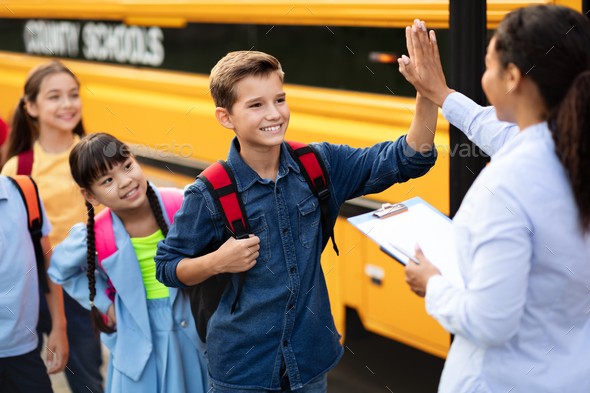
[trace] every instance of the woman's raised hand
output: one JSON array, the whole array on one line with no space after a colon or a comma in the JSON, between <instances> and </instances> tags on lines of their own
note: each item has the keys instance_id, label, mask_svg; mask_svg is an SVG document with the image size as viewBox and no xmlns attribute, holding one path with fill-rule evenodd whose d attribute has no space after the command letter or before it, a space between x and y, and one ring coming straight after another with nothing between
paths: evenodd
<instances>
[{"instance_id":1,"label":"woman's raised hand","mask_svg":"<svg viewBox=\"0 0 590 393\"><path fill-rule=\"evenodd\" d=\"M418 93L441 107L445 99L453 90L448 87L446 81L442 68L435 33L431 30L428 35L425 23L416 19L413 26L406 27L406 40L409 57L403 55L398 60L399 70L410 83L417 89Z\"/></svg>"}]
</instances>

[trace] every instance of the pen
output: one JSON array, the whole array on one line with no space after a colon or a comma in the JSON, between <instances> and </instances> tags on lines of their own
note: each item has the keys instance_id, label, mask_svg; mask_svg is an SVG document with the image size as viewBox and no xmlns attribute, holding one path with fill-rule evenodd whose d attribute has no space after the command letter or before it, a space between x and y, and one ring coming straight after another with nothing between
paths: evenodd
<instances>
[{"instance_id":1,"label":"pen","mask_svg":"<svg viewBox=\"0 0 590 393\"><path fill-rule=\"evenodd\" d=\"M413 256L403 249L398 246L394 245L393 243L389 242L389 245L402 254L417 264L420 264L420 262Z\"/></svg>"}]
</instances>

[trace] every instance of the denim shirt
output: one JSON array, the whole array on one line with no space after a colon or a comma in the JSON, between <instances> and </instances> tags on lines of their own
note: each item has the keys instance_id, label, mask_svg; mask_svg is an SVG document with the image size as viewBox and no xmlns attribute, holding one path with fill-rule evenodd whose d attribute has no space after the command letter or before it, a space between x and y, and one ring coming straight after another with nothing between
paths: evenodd
<instances>
[{"instance_id":1,"label":"denim shirt","mask_svg":"<svg viewBox=\"0 0 590 393\"><path fill-rule=\"evenodd\" d=\"M276 181L262 178L241 159L238 140L234 137L228 154L227 163L233 172L246 209L251 231L260 238L260 249L256 265L249 270L234 314L229 311L236 294L238 275L234 274L231 286L227 287L217 310L208 322L207 347L210 377L218 384L231 387L265 389L280 389L280 365L283 357L291 388L296 390L331 369L343 354L332 316L327 288L320 262L323 246L319 202L310 189L297 164L288 153L285 143L281 147L279 167ZM436 161L436 149L422 155L410 148L402 135L397 141L382 142L366 149L326 143L311 144L319 151L329 174L331 198L328 204L334 223L343 202L362 195L381 192L392 185L426 174ZM159 243L156 258L157 278L167 286L187 288L177 279L176 270L179 260L215 251L229 237L219 212L204 183L199 179L185 190L185 200L166 239Z\"/></svg>"}]
</instances>

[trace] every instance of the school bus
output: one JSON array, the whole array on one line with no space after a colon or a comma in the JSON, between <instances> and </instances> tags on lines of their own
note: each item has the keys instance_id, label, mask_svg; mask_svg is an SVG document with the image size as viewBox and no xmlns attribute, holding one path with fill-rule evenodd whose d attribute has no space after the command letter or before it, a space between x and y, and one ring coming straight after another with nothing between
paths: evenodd
<instances>
[{"instance_id":1,"label":"school bus","mask_svg":"<svg viewBox=\"0 0 590 393\"><path fill-rule=\"evenodd\" d=\"M292 114L287 138L303 142L323 141L360 147L370 146L383 140L394 140L408 131L415 109L415 91L397 71L396 56L406 53L404 30L416 17L425 20L430 28L436 29L444 67L448 68L449 36L449 2L445 0L416 1L412 0L373 1L283 0L274 1L206 0L169 1L153 0L66 1L62 0L1 0L0 6L0 114L8 120L22 92L26 74L35 65L52 57L60 58L80 79L83 104L83 119L87 132L108 132L131 145L149 178L159 185L183 186L193 182L197 174L209 164L226 155L233 133L221 127L213 117L214 107L208 88L208 74L217 61L228 52L236 50L261 50L277 56L286 74L285 89ZM338 330L345 338L347 310L355 310L366 329L440 357L446 357L450 344L449 334L425 312L424 301L413 294L405 283L403 267L382 253L376 245L347 222L346 217L366 212L379 207L384 202L399 202L418 195L445 214L450 215L450 166L449 125L439 113L435 142L439 155L436 166L424 177L393 186L382 193L352 200L344 205L335 227L335 236L341 252L338 257L329 245L323 253L322 264L330 295L331 307ZM555 3L581 10L581 0L542 1L490 0L487 6L487 28L492 31L508 11L533 3Z\"/></svg>"}]
</instances>

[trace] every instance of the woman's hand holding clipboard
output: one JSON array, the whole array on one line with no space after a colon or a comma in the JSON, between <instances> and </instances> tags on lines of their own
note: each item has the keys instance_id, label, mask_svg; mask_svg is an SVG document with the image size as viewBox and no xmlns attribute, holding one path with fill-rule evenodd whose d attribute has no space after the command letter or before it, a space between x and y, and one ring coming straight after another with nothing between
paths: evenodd
<instances>
[{"instance_id":1,"label":"woman's hand holding clipboard","mask_svg":"<svg viewBox=\"0 0 590 393\"><path fill-rule=\"evenodd\" d=\"M441 275L440 270L429 261L424 255L418 244L415 244L415 257L410 257L410 259L413 263L408 262L405 269L406 281L409 285L412 291L421 297L424 297L426 293L426 287L430 278L435 275ZM401 249L400 252L404 253Z\"/></svg>"}]
</instances>

